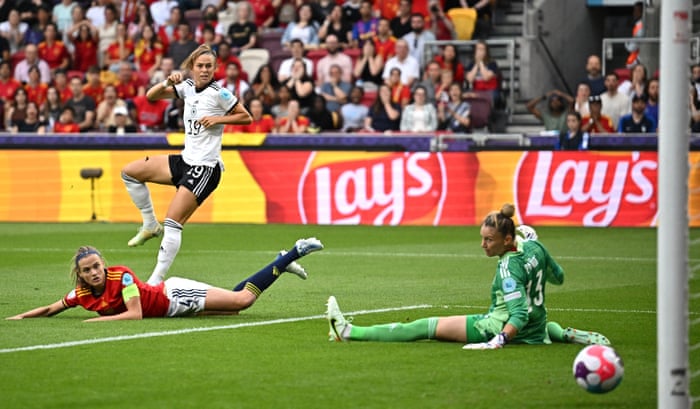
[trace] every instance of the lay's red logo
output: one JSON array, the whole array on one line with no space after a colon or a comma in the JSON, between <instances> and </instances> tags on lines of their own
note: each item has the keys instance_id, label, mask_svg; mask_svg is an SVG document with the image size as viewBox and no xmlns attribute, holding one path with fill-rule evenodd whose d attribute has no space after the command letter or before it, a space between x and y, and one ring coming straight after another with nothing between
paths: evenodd
<instances>
[{"instance_id":1,"label":"lay's red logo","mask_svg":"<svg viewBox=\"0 0 700 409\"><path fill-rule=\"evenodd\" d=\"M544 224L598 226L649 226L655 224L657 211L657 157L655 152L604 153L584 152L558 152L542 151L524 153L516 171L515 194L519 220L525 224Z\"/></svg>"}]
</instances>

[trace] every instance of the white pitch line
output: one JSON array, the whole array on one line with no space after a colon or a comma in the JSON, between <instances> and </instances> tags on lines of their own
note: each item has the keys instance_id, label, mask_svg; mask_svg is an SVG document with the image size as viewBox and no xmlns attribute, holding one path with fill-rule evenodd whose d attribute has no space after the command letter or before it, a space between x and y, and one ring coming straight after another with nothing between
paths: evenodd
<instances>
[{"instance_id":1,"label":"white pitch line","mask_svg":"<svg viewBox=\"0 0 700 409\"><path fill-rule=\"evenodd\" d=\"M0 354L38 350L54 349L85 345L103 343L114 342L137 339L186 334L190 333L242 328L271 325L278 324L311 320L325 318L325 315L314 315L312 316L287 318L264 321L240 323L220 326L189 328L184 329L145 333L129 335L63 342L59 343L27 346L23 347L0 349ZM422 304L410 306L364 310L346 313L346 315L359 315L386 312L406 310L431 308L432 305Z\"/></svg>"}]
</instances>

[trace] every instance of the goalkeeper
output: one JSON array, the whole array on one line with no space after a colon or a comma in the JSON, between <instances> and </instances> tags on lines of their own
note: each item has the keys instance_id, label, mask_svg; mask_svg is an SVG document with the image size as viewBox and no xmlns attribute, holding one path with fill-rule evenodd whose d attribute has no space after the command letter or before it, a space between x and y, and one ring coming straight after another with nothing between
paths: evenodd
<instances>
[{"instance_id":1,"label":"goalkeeper","mask_svg":"<svg viewBox=\"0 0 700 409\"><path fill-rule=\"evenodd\" d=\"M500 211L494 211L487 215L481 226L481 246L488 257L499 257L491 290L491 305L487 314L482 314L424 318L408 323L395 323L363 327L350 324L343 316L334 297L328 299L327 317L330 325L330 340L335 341L358 340L369 341L402 342L429 339L465 343L464 349L498 349L509 343L540 344L555 342L570 342L582 344L610 344L607 338L599 333L568 328L564 329L555 322L547 322L547 312L545 306L545 287L547 282L560 286L564 279L564 272L537 238L535 230L527 226L516 227L512 218L515 212L514 205L505 204ZM516 236L516 229L522 238Z\"/></svg>"}]
</instances>

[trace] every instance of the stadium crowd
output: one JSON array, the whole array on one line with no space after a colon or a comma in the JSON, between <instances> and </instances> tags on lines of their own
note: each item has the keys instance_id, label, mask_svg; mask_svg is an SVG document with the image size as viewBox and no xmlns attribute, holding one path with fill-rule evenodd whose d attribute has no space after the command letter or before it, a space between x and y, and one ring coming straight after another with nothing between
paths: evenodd
<instances>
[{"instance_id":1,"label":"stadium crowd","mask_svg":"<svg viewBox=\"0 0 700 409\"><path fill-rule=\"evenodd\" d=\"M121 133L182 130L182 99L148 101L145 90L168 77L199 44L209 44L218 54L215 81L238 96L255 118L249 126L227 126L226 132L309 133L341 131L362 132L470 132L475 128L487 128L492 111L504 108L501 88L502 76L485 40L490 36L494 0L255 0L232 2L224 0L20 0L13 2L0 0L0 91L1 130L12 132L100 132ZM589 56L585 75L573 97L555 89L528 102L527 107L548 131L560 132L564 147L583 149L582 138L597 132L654 132L658 123L658 80L637 63L623 82L617 71L602 74L600 57ZM472 55L460 55L458 46L423 47L428 40L476 39ZM692 127L700 129L700 86L691 88ZM700 84L700 67L693 67L694 83ZM263 49L263 60L254 52Z\"/></svg>"}]
</instances>

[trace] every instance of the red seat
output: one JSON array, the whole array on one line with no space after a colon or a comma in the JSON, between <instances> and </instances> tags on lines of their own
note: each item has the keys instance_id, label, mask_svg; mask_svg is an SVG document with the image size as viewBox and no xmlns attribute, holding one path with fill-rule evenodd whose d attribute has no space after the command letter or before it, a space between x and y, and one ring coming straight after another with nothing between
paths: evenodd
<instances>
[{"instance_id":1,"label":"red seat","mask_svg":"<svg viewBox=\"0 0 700 409\"><path fill-rule=\"evenodd\" d=\"M25 55L23 50L20 50L15 53L11 55L10 59L11 69L14 73L15 66L20 62L25 59Z\"/></svg>"},{"instance_id":2,"label":"red seat","mask_svg":"<svg viewBox=\"0 0 700 409\"><path fill-rule=\"evenodd\" d=\"M69 81L73 78L78 78L82 80L84 79L85 74L83 71L77 70L68 70L66 74L67 78Z\"/></svg>"},{"instance_id":3,"label":"red seat","mask_svg":"<svg viewBox=\"0 0 700 409\"><path fill-rule=\"evenodd\" d=\"M479 97L470 97L465 100L470 104L470 120L472 129L481 129L489 127L489 121L491 113L491 104L488 99Z\"/></svg>"},{"instance_id":4,"label":"red seat","mask_svg":"<svg viewBox=\"0 0 700 409\"><path fill-rule=\"evenodd\" d=\"M372 106L377 97L377 91L365 91L363 97L361 101L361 104L367 106L368 108Z\"/></svg>"},{"instance_id":5,"label":"red seat","mask_svg":"<svg viewBox=\"0 0 700 409\"><path fill-rule=\"evenodd\" d=\"M631 73L630 69L626 68L618 68L613 71L618 75L619 79L619 83L621 83L631 78Z\"/></svg>"}]
</instances>

